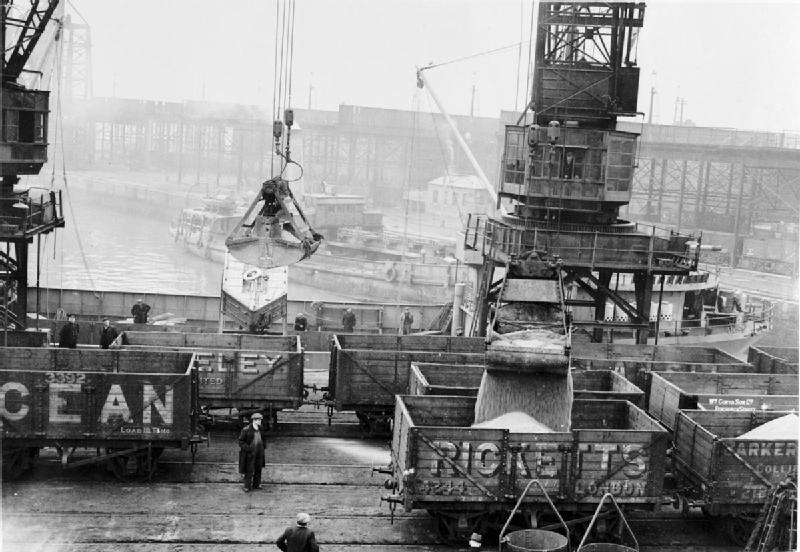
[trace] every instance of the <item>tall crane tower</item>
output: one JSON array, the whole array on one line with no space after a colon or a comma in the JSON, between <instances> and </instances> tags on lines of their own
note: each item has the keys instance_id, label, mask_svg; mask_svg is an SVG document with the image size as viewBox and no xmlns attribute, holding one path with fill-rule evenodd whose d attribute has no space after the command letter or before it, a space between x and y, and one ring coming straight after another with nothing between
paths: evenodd
<instances>
[{"instance_id":1,"label":"tall crane tower","mask_svg":"<svg viewBox=\"0 0 800 552\"><path fill-rule=\"evenodd\" d=\"M11 0L3 0L0 4L0 31L5 50L0 69L2 88L0 95L0 111L2 118L0 129L0 242L6 245L0 252L0 274L3 296L0 302L0 322L9 327L24 328L26 322L28 279L28 249L34 238L64 226L60 192L51 191L34 199L28 191L15 191L14 186L19 183L21 175L37 175L47 160L49 92L24 85L25 77L36 73L27 67L43 33L49 24L54 24L53 15L58 5L58 0L43 1L35 0L15 3Z\"/></svg>"},{"instance_id":2,"label":"tall crane tower","mask_svg":"<svg viewBox=\"0 0 800 552\"><path fill-rule=\"evenodd\" d=\"M565 311L570 305L594 308L595 320L584 322L595 341L603 338L605 301L613 302L631 321L619 325L635 331L637 343L647 343L654 278L687 274L696 267L699 242L694 237L645 227L619 218L619 209L630 202L638 134L616 130L617 117L636 114L639 74L635 56L636 39L643 24L644 3L540 2L538 13L533 94L524 112L515 125L506 126L497 202L505 207L502 215L470 217L465 238L465 260L478 268L475 333L485 335L488 324L501 333L506 322L509 329L546 322L550 313ZM614 292L610 285L613 273L632 273L635 290L635 305ZM571 285L581 287L591 299L570 299L564 291Z\"/></svg>"}]
</instances>

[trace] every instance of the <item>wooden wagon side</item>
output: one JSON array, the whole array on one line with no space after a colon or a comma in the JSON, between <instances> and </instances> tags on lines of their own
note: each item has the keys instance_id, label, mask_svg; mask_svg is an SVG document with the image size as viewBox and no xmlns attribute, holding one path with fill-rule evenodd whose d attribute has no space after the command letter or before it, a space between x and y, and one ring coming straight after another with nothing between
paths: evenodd
<instances>
[{"instance_id":1,"label":"wooden wagon side","mask_svg":"<svg viewBox=\"0 0 800 552\"><path fill-rule=\"evenodd\" d=\"M192 354L163 352L137 353L132 356L123 351L91 351L16 348L0 350L0 380L4 449L4 468L7 474L23 469L41 447L56 447L65 466L74 466L105 461L120 477L127 476L132 468L150 477L155 469L155 460L164 448L187 448L201 440L198 430L199 411L197 372ZM76 448L95 448L96 456L71 461Z\"/></svg>"},{"instance_id":2,"label":"wooden wagon side","mask_svg":"<svg viewBox=\"0 0 800 552\"><path fill-rule=\"evenodd\" d=\"M644 392L622 375L610 370L572 370L574 399L599 399L622 400L628 401L640 408L644 407L645 400Z\"/></svg>"},{"instance_id":3,"label":"wooden wagon side","mask_svg":"<svg viewBox=\"0 0 800 552\"><path fill-rule=\"evenodd\" d=\"M302 404L304 393L303 384L304 355L298 336L259 336L244 334L123 332L114 343L113 347L133 351L190 351L195 353L199 375L201 403L206 410L217 408L236 408L240 410L263 410L271 413L270 420L282 408L296 408Z\"/></svg>"},{"instance_id":4,"label":"wooden wagon side","mask_svg":"<svg viewBox=\"0 0 800 552\"><path fill-rule=\"evenodd\" d=\"M408 509L425 509L437 515L439 526L477 529L493 512L509 510L532 478L540 481L560 511L590 512L606 492L614 494L618 502L635 507L651 509L661 503L668 434L639 409L626 401L574 400L572 431L553 433L512 433L503 429L473 428L475 397L426 395L397 397L392 456L396 491L386 498ZM545 498L537 486L523 501L524 509L530 514L547 509Z\"/></svg>"},{"instance_id":5,"label":"wooden wagon side","mask_svg":"<svg viewBox=\"0 0 800 552\"><path fill-rule=\"evenodd\" d=\"M750 347L748 351L748 362L756 367L756 371L760 373L791 374L798 374L800 348L796 347Z\"/></svg>"},{"instance_id":6,"label":"wooden wagon side","mask_svg":"<svg viewBox=\"0 0 800 552\"><path fill-rule=\"evenodd\" d=\"M445 395L476 396L486 367L479 364L468 365L462 364L442 364L414 362L411 366L408 395Z\"/></svg>"},{"instance_id":7,"label":"wooden wagon side","mask_svg":"<svg viewBox=\"0 0 800 552\"><path fill-rule=\"evenodd\" d=\"M380 336L348 334L334 336L332 340L328 390L326 396L329 405L339 411L355 411L364 431L369 434L388 431L394 408L394 396L407 392L411 371L412 362L444 364L482 364L484 360L484 344L482 339L432 336ZM415 346L422 350L398 349L398 347ZM380 346L392 346L392 349L379 349ZM358 346L363 348L346 348L351 346Z\"/></svg>"},{"instance_id":8,"label":"wooden wagon side","mask_svg":"<svg viewBox=\"0 0 800 552\"><path fill-rule=\"evenodd\" d=\"M788 479L797 485L797 439L752 440L737 438L757 426L787 414L782 412L706 411L684 410L677 415L674 436L673 462L679 494L684 504L698 506L721 523L731 539L740 544L745 543L753 523L776 486Z\"/></svg>"},{"instance_id":9,"label":"wooden wagon side","mask_svg":"<svg viewBox=\"0 0 800 552\"><path fill-rule=\"evenodd\" d=\"M679 410L685 409L724 410L788 410L797 408L798 400L798 377L793 375L748 374L682 373L665 373L653 372L647 411L656 419L670 429L674 429L676 416Z\"/></svg>"}]
</instances>

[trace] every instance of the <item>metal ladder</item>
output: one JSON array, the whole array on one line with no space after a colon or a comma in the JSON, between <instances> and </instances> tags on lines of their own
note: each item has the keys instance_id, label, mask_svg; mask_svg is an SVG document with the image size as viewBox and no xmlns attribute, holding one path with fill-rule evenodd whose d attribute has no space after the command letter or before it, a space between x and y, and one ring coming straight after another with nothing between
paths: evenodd
<instances>
[{"instance_id":1,"label":"metal ladder","mask_svg":"<svg viewBox=\"0 0 800 552\"><path fill-rule=\"evenodd\" d=\"M790 548L796 541L797 532L796 519L797 490L795 484L789 480L776 487L765 504L758 518L745 548L745 552L767 552L780 545L785 541ZM781 520L785 515L789 515L791 519L789 525L781 527ZM783 528L787 531L783 534L777 532Z\"/></svg>"}]
</instances>

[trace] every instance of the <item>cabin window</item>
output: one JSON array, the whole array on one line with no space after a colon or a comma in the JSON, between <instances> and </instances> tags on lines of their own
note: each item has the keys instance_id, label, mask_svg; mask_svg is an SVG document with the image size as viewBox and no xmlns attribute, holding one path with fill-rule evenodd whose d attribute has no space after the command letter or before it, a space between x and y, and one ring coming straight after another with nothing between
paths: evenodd
<instances>
[{"instance_id":1,"label":"cabin window","mask_svg":"<svg viewBox=\"0 0 800 552\"><path fill-rule=\"evenodd\" d=\"M522 184L524 181L525 169L525 158L527 151L525 129L522 127L506 126L506 141L504 155L504 177L503 182L511 184Z\"/></svg>"},{"instance_id":2,"label":"cabin window","mask_svg":"<svg viewBox=\"0 0 800 552\"><path fill-rule=\"evenodd\" d=\"M635 161L635 137L617 134L618 135L610 134L608 141L608 151L606 159L606 176L607 190L612 191L629 191L631 188L631 183Z\"/></svg>"},{"instance_id":3,"label":"cabin window","mask_svg":"<svg viewBox=\"0 0 800 552\"><path fill-rule=\"evenodd\" d=\"M563 179L582 179L584 175L585 150L581 148L564 147L561 159L560 172L559 176Z\"/></svg>"}]
</instances>

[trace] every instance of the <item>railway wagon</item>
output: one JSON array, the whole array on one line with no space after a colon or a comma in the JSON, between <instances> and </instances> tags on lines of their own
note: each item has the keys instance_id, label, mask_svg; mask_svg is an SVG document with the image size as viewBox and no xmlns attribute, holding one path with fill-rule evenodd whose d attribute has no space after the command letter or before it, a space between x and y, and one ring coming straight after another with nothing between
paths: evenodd
<instances>
[{"instance_id":1,"label":"railway wagon","mask_svg":"<svg viewBox=\"0 0 800 552\"><path fill-rule=\"evenodd\" d=\"M303 378L304 358L299 336L265 336L245 334L189 333L162 332L121 332L112 345L113 348L142 351L181 351L194 353L198 370L200 403L204 412L217 408L235 408L240 412L264 411L268 421L274 425L279 410L285 408L296 408L302 403L304 396Z\"/></svg>"},{"instance_id":2,"label":"railway wagon","mask_svg":"<svg viewBox=\"0 0 800 552\"><path fill-rule=\"evenodd\" d=\"M790 410L798 408L798 375L693 373L666 373L653 372L648 403L648 413L669 429L674 429L676 417L679 410L688 409L713 410L717 411Z\"/></svg>"},{"instance_id":3,"label":"railway wagon","mask_svg":"<svg viewBox=\"0 0 800 552\"><path fill-rule=\"evenodd\" d=\"M198 378L193 355L187 353L66 349L54 348L1 348L0 353L0 416L2 420L3 468L6 476L15 477L31 466L43 446L56 448L63 466L70 467L93 463L105 463L121 480L136 475L152 477L158 457L164 448L192 449L201 440L198 430ZM73 457L76 449L95 449L96 455L77 459Z\"/></svg>"},{"instance_id":4,"label":"railway wagon","mask_svg":"<svg viewBox=\"0 0 800 552\"><path fill-rule=\"evenodd\" d=\"M485 342L483 338L432 336L399 336L348 334L337 334L332 337L328 389L325 397L331 414L331 410L354 410L366 434L387 433L394 411L394 396L407 392L412 362L444 364L484 364Z\"/></svg>"},{"instance_id":5,"label":"railway wagon","mask_svg":"<svg viewBox=\"0 0 800 552\"><path fill-rule=\"evenodd\" d=\"M697 347L609 344L580 344L573 347L571 359L572 366L579 369L604 369L613 370L622 374L631 382L645 392L645 401L649 395L650 378L649 373L653 371L670 372L707 372L730 373L747 373L755 371L752 366L721 350L709 347Z\"/></svg>"},{"instance_id":6,"label":"railway wagon","mask_svg":"<svg viewBox=\"0 0 800 552\"><path fill-rule=\"evenodd\" d=\"M684 507L697 506L721 523L732 540L739 545L745 544L751 532L753 523L776 485L788 479L797 484L797 439L750 440L737 437L764 423L783 416L785 412L681 410L676 418L674 437L673 461L677 488Z\"/></svg>"},{"instance_id":7,"label":"railway wagon","mask_svg":"<svg viewBox=\"0 0 800 552\"><path fill-rule=\"evenodd\" d=\"M444 364L412 362L408 390L408 395L437 395L476 396L486 367L481 364L466 365L456 364Z\"/></svg>"},{"instance_id":8,"label":"railway wagon","mask_svg":"<svg viewBox=\"0 0 800 552\"><path fill-rule=\"evenodd\" d=\"M36 330L32 331L14 330L3 331L0 337L0 346L7 347L50 347L50 335L48 331L42 331Z\"/></svg>"},{"instance_id":9,"label":"railway wagon","mask_svg":"<svg viewBox=\"0 0 800 552\"><path fill-rule=\"evenodd\" d=\"M748 363L752 364L757 372L762 373L791 374L798 374L798 368L800 361L798 357L800 350L796 347L753 347L751 346L748 351Z\"/></svg>"},{"instance_id":10,"label":"railway wagon","mask_svg":"<svg viewBox=\"0 0 800 552\"><path fill-rule=\"evenodd\" d=\"M444 365L412 363L408 395L454 395L476 397L485 368L479 365ZM623 376L610 370L572 370L574 399L607 399L626 400L641 408L644 407L644 392L630 382Z\"/></svg>"},{"instance_id":11,"label":"railway wagon","mask_svg":"<svg viewBox=\"0 0 800 552\"><path fill-rule=\"evenodd\" d=\"M643 411L627 401L605 400L574 400L572 411L572 430L568 432L538 433L512 433L504 429L472 428L476 398L453 396L403 396L396 397L390 470L394 477L386 483L394 492L382 498L394 506L402 505L405 510L425 509L435 515L443 539L456 539L461 533L482 532L499 517L503 520L531 479L538 479L560 512L590 512L608 491L620 502L634 508L652 509L661 503L669 434ZM544 495L535 485L523 501L523 510L530 519L549 512Z\"/></svg>"}]
</instances>

